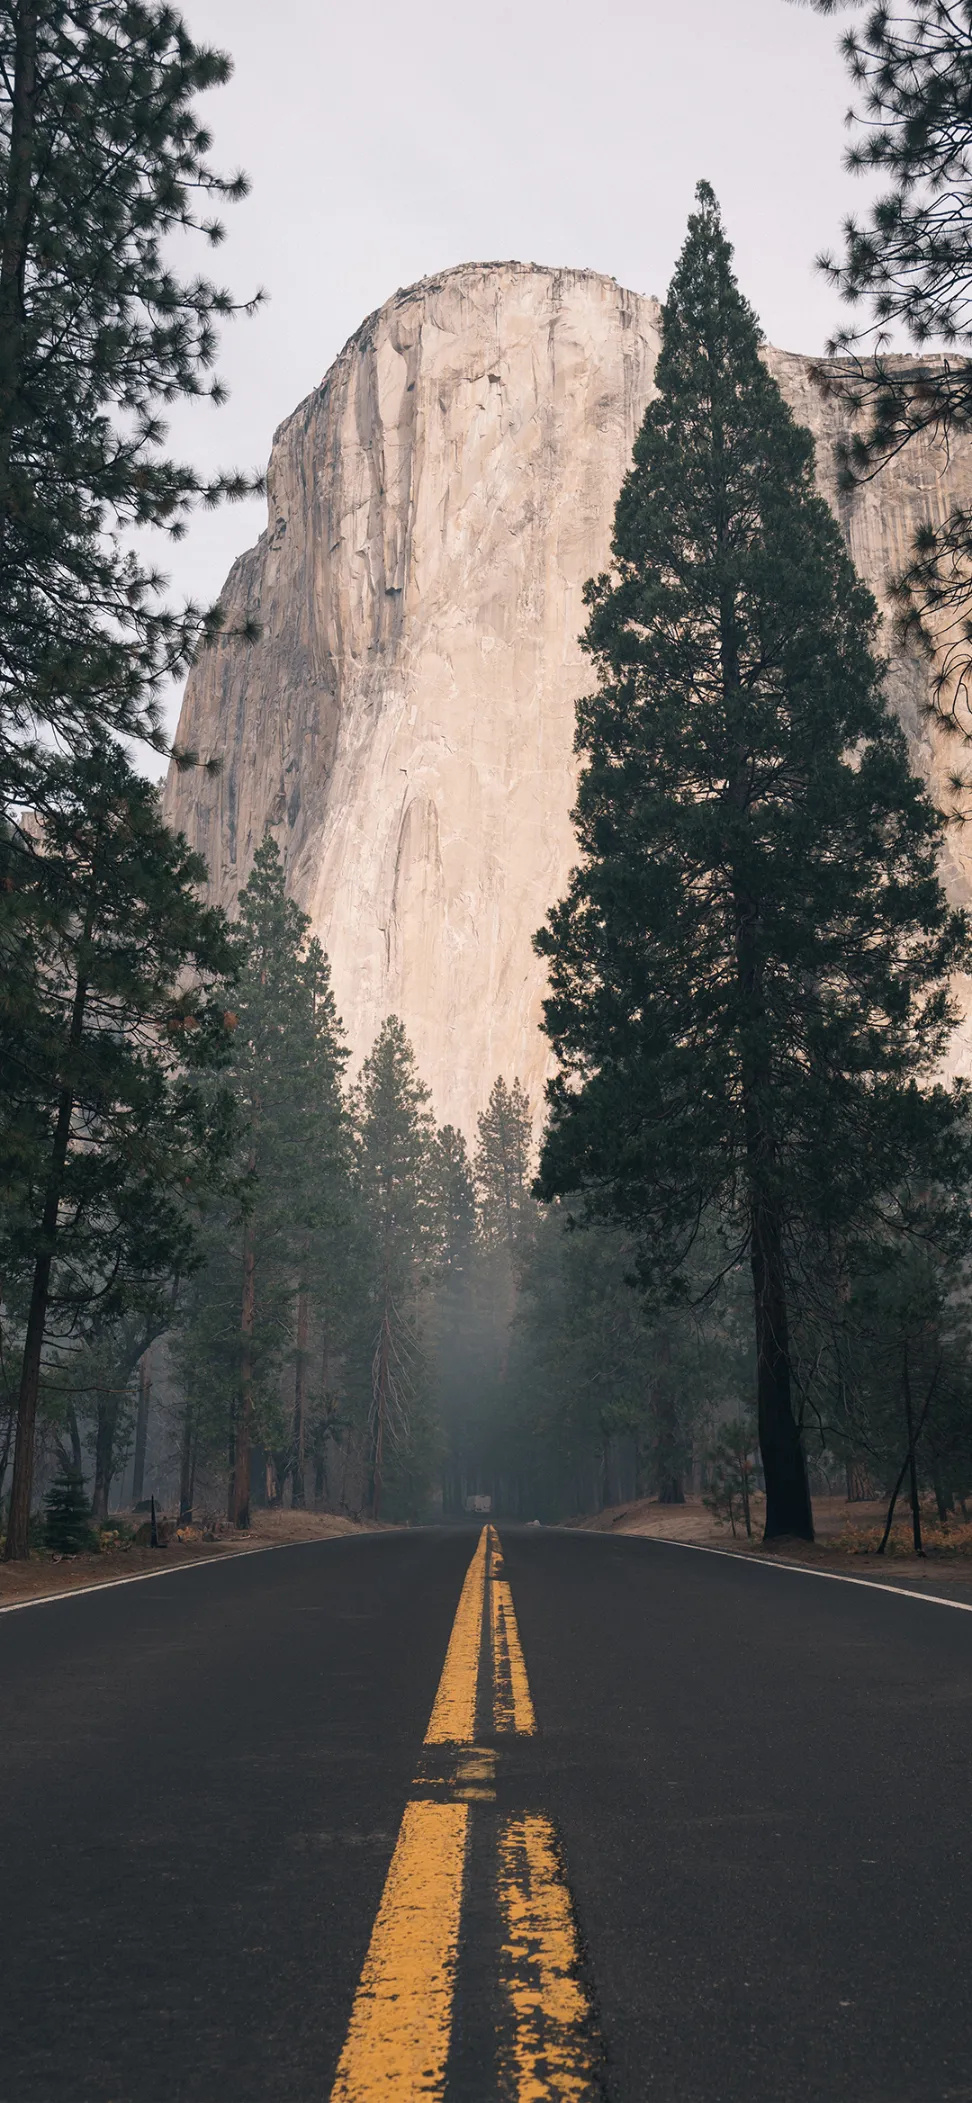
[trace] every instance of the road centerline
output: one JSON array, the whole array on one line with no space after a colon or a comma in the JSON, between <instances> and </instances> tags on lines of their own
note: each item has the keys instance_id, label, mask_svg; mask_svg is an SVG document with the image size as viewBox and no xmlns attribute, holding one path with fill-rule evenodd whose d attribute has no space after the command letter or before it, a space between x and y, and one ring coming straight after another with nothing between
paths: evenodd
<instances>
[{"instance_id":1,"label":"road centerline","mask_svg":"<svg viewBox=\"0 0 972 2103\"><path fill-rule=\"evenodd\" d=\"M499 1537L491 1526L484 1527L464 1579L425 1739L374 1924L331 2094L331 2103L410 2103L411 2098L443 2099L447 2089L472 1817L489 1820L492 1902L501 1932L495 1986L500 2002L496 2074L519 2103L598 2094L596 2041L590 2002L584 1985L571 1897L553 1824L538 1811L495 1818L497 1747L476 1742L477 1707L484 1626L490 1627L489 1670L493 1736L536 1736L536 1718Z\"/></svg>"},{"instance_id":2,"label":"road centerline","mask_svg":"<svg viewBox=\"0 0 972 2103\"><path fill-rule=\"evenodd\" d=\"M494 1728L498 1733L531 1736L536 1734L536 1720L509 1583L505 1578L502 1551L497 1532L490 1526L489 1582Z\"/></svg>"},{"instance_id":3,"label":"road centerline","mask_svg":"<svg viewBox=\"0 0 972 2103\"><path fill-rule=\"evenodd\" d=\"M356 1993L330 2103L373 2103L373 2099L441 2098L444 2093L452 2023L456 1965L472 1793L482 1788L481 1770L467 1780L456 1760L437 1778L416 1777L416 1794L406 1807ZM424 1742L425 1748L471 1746L475 1738L476 1704L485 1600L488 1528L483 1529L465 1577ZM438 1778L440 1801L429 1798Z\"/></svg>"},{"instance_id":4,"label":"road centerline","mask_svg":"<svg viewBox=\"0 0 972 2103\"><path fill-rule=\"evenodd\" d=\"M488 1536L489 1528L483 1528L463 1585L435 1700L424 1742L426 1746L471 1742L475 1736L477 1690L482 1633Z\"/></svg>"},{"instance_id":5,"label":"road centerline","mask_svg":"<svg viewBox=\"0 0 972 2103\"><path fill-rule=\"evenodd\" d=\"M407 1805L353 2006L349 2028L331 2095L331 2103L372 2103L372 2098L442 2097L451 2032L463 1878L470 1813L466 1802L435 1803L419 1799Z\"/></svg>"},{"instance_id":6,"label":"road centerline","mask_svg":"<svg viewBox=\"0 0 972 2103\"><path fill-rule=\"evenodd\" d=\"M582 1979L579 1943L569 1890L551 1821L543 1815L531 1814L504 1819L498 1837L498 1893L504 1937L501 1953L502 1989L512 2014L512 2038L501 2054L506 2081L519 2103L535 2103L548 2098L579 2100L601 2094L592 2010Z\"/></svg>"}]
</instances>

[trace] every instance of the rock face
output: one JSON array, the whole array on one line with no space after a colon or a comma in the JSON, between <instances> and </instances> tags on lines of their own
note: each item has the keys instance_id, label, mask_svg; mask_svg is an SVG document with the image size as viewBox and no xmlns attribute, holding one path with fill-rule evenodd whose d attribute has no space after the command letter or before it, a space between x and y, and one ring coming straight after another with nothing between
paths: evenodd
<instances>
[{"instance_id":1,"label":"rock face","mask_svg":"<svg viewBox=\"0 0 972 2103\"><path fill-rule=\"evenodd\" d=\"M284 855L289 885L327 949L355 1065L366 1053L387 1013L402 1015L439 1117L472 1133L495 1074L519 1075L538 1113L550 1055L538 1027L545 975L530 942L573 863L574 705L591 673L579 648L584 580L607 567L614 504L651 391L659 340L659 306L600 275L512 264L466 265L397 294L353 336L321 385L277 431L270 465L267 533L233 568L224 595L231 623L245 612L260 624L259 644L223 640L195 669L186 688L178 742L222 761L218 776L170 773L166 813L208 860L213 895L231 910L267 826ZM813 385L809 360L771 350L768 359L794 411L817 435L820 485L840 517L855 561L880 601L889 575L903 565L917 521L972 498L972 447L945 461L931 446L915 447L850 499L838 495L832 457L842 411ZM928 668L918 660L895 662L891 689L923 770L934 782L948 765L919 714ZM972 898L972 862L953 848L947 877L956 896Z\"/></svg>"}]
</instances>

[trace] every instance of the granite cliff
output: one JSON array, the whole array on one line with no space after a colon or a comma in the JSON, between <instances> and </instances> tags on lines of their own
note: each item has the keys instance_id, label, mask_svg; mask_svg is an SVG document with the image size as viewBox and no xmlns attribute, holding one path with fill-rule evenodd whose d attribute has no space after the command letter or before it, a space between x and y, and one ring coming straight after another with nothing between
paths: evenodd
<instances>
[{"instance_id":1,"label":"granite cliff","mask_svg":"<svg viewBox=\"0 0 972 2103\"><path fill-rule=\"evenodd\" d=\"M579 647L584 580L607 565L613 506L651 390L659 342L659 305L596 273L507 264L465 265L400 292L360 327L316 390L276 432L269 472L267 532L234 566L223 595L232 622L245 612L260 624L260 643L219 642L189 677L178 741L222 762L219 774L170 773L166 813L208 860L213 895L231 909L267 825L284 854L290 886L331 957L337 999L357 1065L389 1011L403 1016L438 1113L471 1133L495 1074L519 1075L538 1109L549 1056L538 1027L544 973L530 942L572 864L573 706L590 674ZM770 349L766 355L794 412L817 436L819 484L839 517L855 562L880 602L906 557L917 521L972 499L972 446L945 455L917 443L851 498L838 492L832 454L844 411L815 385L809 360ZM922 770L935 785L951 759L920 714L929 668L899 654L890 670L891 691ZM945 873L954 896L972 900L972 852L956 834Z\"/></svg>"}]
</instances>

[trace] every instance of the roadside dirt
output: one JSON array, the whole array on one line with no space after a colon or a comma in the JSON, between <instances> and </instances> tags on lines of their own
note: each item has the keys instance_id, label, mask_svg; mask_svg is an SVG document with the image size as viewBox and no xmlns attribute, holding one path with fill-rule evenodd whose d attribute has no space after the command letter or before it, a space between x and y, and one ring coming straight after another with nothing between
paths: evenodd
<instances>
[{"instance_id":1,"label":"roadside dirt","mask_svg":"<svg viewBox=\"0 0 972 2103\"><path fill-rule=\"evenodd\" d=\"M927 1553L919 1559L912 1551L910 1512L896 1517L885 1556L877 1555L887 1509L880 1501L850 1503L839 1497L814 1498L814 1518L817 1536L813 1544L795 1540L764 1547L759 1538L763 1522L763 1499L753 1499L753 1541L748 1541L740 1520L735 1538L728 1523L716 1520L699 1499L689 1499L683 1506L663 1506L647 1499L611 1508L574 1523L586 1530L638 1535L720 1549L762 1560L789 1561L838 1573L894 1582L916 1582L934 1589L936 1582L972 1585L972 1524L964 1524L959 1514L946 1530L939 1526L936 1514L922 1512Z\"/></svg>"},{"instance_id":2,"label":"roadside dirt","mask_svg":"<svg viewBox=\"0 0 972 2103\"><path fill-rule=\"evenodd\" d=\"M254 1512L250 1530L240 1534L227 1530L207 1539L204 1529L183 1529L164 1549L130 1545L108 1548L104 1552L57 1558L39 1551L26 1563L0 1564L0 1609L22 1600L102 1585L150 1572L252 1551L259 1548L379 1530L369 1523L331 1514L284 1510Z\"/></svg>"}]
</instances>

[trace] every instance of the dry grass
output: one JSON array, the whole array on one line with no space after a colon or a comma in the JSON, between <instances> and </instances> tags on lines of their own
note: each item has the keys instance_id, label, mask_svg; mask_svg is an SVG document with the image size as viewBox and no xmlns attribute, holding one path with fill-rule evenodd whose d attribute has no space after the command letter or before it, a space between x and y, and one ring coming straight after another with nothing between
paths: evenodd
<instances>
[{"instance_id":1,"label":"dry grass","mask_svg":"<svg viewBox=\"0 0 972 2103\"><path fill-rule=\"evenodd\" d=\"M26 1599L87 1588L181 1565L249 1552L257 1548L373 1531L371 1524L321 1512L255 1511L249 1531L239 1534L220 1519L176 1530L168 1546L155 1549L129 1542L112 1545L107 1540L102 1552L58 1558L40 1550L25 1563L0 1563L0 1608Z\"/></svg>"},{"instance_id":2,"label":"dry grass","mask_svg":"<svg viewBox=\"0 0 972 2103\"><path fill-rule=\"evenodd\" d=\"M275 1509L253 1509L249 1531L241 1538L225 1519L202 1519L197 1526L176 1529L176 1539L180 1541L200 1540L221 1545L271 1544L290 1544L376 1530L372 1522L354 1519L349 1516L307 1510Z\"/></svg>"},{"instance_id":3,"label":"dry grass","mask_svg":"<svg viewBox=\"0 0 972 2103\"><path fill-rule=\"evenodd\" d=\"M922 1511L922 1538L925 1552L929 1557L951 1559L972 1559L972 1524L959 1520L944 1527L939 1523L937 1515ZM858 1555L876 1554L884 1531L884 1516L878 1524L848 1524L842 1539L842 1545L848 1553ZM913 1557L911 1518L909 1512L901 1522L896 1515L885 1553L894 1558Z\"/></svg>"},{"instance_id":4,"label":"dry grass","mask_svg":"<svg viewBox=\"0 0 972 2103\"><path fill-rule=\"evenodd\" d=\"M753 1540L748 1541L740 1519L735 1538L728 1523L716 1520L699 1499L689 1499L683 1506L663 1506L648 1499L613 1508L578 1522L584 1529L635 1535L732 1550L743 1555L794 1561L822 1569L933 1580L937 1570L953 1579L972 1581L972 1526L959 1519L942 1529L934 1509L922 1511L924 1558L914 1556L909 1509L898 1510L884 1557L877 1554L884 1527L887 1506L880 1502L852 1503L834 1496L814 1499L816 1542L784 1541L765 1548L761 1542L764 1499L753 1499Z\"/></svg>"}]
</instances>

